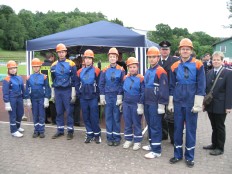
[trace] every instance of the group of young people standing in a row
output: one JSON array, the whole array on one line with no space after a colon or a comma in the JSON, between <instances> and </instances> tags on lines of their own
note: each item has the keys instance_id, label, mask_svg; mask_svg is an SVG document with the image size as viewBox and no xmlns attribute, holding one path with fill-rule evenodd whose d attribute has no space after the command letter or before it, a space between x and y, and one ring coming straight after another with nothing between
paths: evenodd
<instances>
[{"instance_id":1,"label":"group of young people standing in a row","mask_svg":"<svg viewBox=\"0 0 232 174\"><path fill-rule=\"evenodd\" d=\"M124 133L125 142L122 147L126 149L133 145L133 150L137 150L141 148L141 143L143 137L142 133L141 118L144 113L148 127L149 145L142 147L145 150L151 151L144 156L149 159L160 157L162 151L161 147L162 137L162 120L167 109L171 120L169 126L171 141L174 145L174 157L170 159L170 163L174 164L183 158L183 130L185 125L186 129L185 160L188 167L194 167L194 155L196 140L196 133L198 112L202 111L202 105L205 92L205 77L204 68L202 62L191 56L193 49L192 41L187 38L180 40L179 48L180 58L167 58L162 59L160 51L169 51L170 43L166 41L160 42L161 48L151 47L147 50L147 58L149 66L144 76L138 73L139 63L135 57L129 57L126 62L128 71L126 76L124 69L116 63L119 55L117 48L110 48L108 52L109 65L102 70L93 66L94 60L94 52L89 49L85 51L83 55L84 65L81 69L77 70L74 62L66 58L67 50L65 44L57 44L56 51L59 59L51 65L52 86L50 87L46 75L40 73L40 69L42 62L36 58L33 59L31 65L34 73L28 77L25 90L22 78L17 75L17 64L13 61L7 62L8 75L3 82L3 97L5 104L5 109L9 111L10 119L10 127L12 136L21 137L24 130L20 127L21 120L23 113L23 100L25 105L32 107L34 126L33 138L39 137L44 139L45 115L45 108L49 106L49 99L55 102L57 115L56 117L57 131L51 138L56 139L64 135L65 126L64 113L66 111L67 121L67 140L73 139L74 127L73 116L74 104L77 97L80 99L81 110L86 130L86 135L85 144L94 141L98 144L101 143L101 129L99 125L99 109L98 104L104 105L105 115L107 144L110 146L117 146L121 144L120 121L120 109L122 106L125 126Z\"/></svg>"}]
</instances>

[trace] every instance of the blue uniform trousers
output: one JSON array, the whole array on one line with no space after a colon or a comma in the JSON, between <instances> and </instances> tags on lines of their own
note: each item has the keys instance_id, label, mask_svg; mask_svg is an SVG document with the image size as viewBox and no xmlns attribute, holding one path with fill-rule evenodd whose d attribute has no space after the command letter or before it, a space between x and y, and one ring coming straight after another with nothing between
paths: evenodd
<instances>
[{"instance_id":1,"label":"blue uniform trousers","mask_svg":"<svg viewBox=\"0 0 232 174\"><path fill-rule=\"evenodd\" d=\"M85 124L87 137L89 137L91 138L100 136L101 132L101 130L99 126L99 114L98 99L96 98L92 98L94 99L80 99L80 101L84 123Z\"/></svg>"},{"instance_id":2,"label":"blue uniform trousers","mask_svg":"<svg viewBox=\"0 0 232 174\"><path fill-rule=\"evenodd\" d=\"M186 134L185 153L185 159L193 161L194 159L194 155L196 139L196 134L197 124L198 114L196 113L192 113L191 111L192 107L185 107L175 106L174 104L174 157L180 159L184 158L183 157L183 136L184 122L186 125Z\"/></svg>"},{"instance_id":3,"label":"blue uniform trousers","mask_svg":"<svg viewBox=\"0 0 232 174\"><path fill-rule=\"evenodd\" d=\"M45 115L44 102L44 98L40 98L42 99L31 99L32 103L32 110L34 126L34 132L37 133L44 133L45 129Z\"/></svg>"},{"instance_id":4,"label":"blue uniform trousers","mask_svg":"<svg viewBox=\"0 0 232 174\"><path fill-rule=\"evenodd\" d=\"M118 142L120 142L121 138L120 129L120 115L119 106L116 105L117 95L113 95L106 94L105 96L106 100L105 111L106 129L107 135L107 141Z\"/></svg>"},{"instance_id":5,"label":"blue uniform trousers","mask_svg":"<svg viewBox=\"0 0 232 174\"><path fill-rule=\"evenodd\" d=\"M137 103L129 104L125 102L123 102L123 115L125 127L124 130L125 128L124 132L125 140L130 141L132 141L134 138L134 143L141 142L142 140L142 135L141 120L142 116L137 114Z\"/></svg>"},{"instance_id":6,"label":"blue uniform trousers","mask_svg":"<svg viewBox=\"0 0 232 174\"><path fill-rule=\"evenodd\" d=\"M55 88L55 100L57 116L56 117L56 121L58 133L64 133L64 113L66 110L67 123L67 127L68 133L73 133L74 131L73 124L74 126L73 116L74 104L72 104L70 103L71 99L71 87L69 88Z\"/></svg>"},{"instance_id":7,"label":"blue uniform trousers","mask_svg":"<svg viewBox=\"0 0 232 174\"><path fill-rule=\"evenodd\" d=\"M11 133L14 133L19 130L17 129L21 127L20 126L23 114L24 114L23 99L20 95L19 97L14 98L10 98L10 102L12 110L8 112L10 117L9 119L10 121L10 129Z\"/></svg>"},{"instance_id":8,"label":"blue uniform trousers","mask_svg":"<svg viewBox=\"0 0 232 174\"><path fill-rule=\"evenodd\" d=\"M145 104L144 112L145 116L148 126L148 131L150 143L151 147L153 152L157 153L161 153L161 149L162 135L162 114L158 114L157 109L157 105L151 105Z\"/></svg>"}]
</instances>

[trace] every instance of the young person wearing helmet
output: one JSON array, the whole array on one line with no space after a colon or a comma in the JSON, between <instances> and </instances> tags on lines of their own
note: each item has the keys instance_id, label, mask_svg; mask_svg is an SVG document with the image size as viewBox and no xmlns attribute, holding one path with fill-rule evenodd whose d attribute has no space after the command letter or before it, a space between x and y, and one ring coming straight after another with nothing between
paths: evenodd
<instances>
[{"instance_id":1,"label":"young person wearing helmet","mask_svg":"<svg viewBox=\"0 0 232 174\"><path fill-rule=\"evenodd\" d=\"M142 135L141 120L142 116L144 112L143 106L144 98L144 77L140 74L138 74L138 64L139 64L138 60L134 57L129 57L127 60L128 72L129 72L124 78L123 91L124 89L123 108L123 114L125 129L124 133L125 143L123 144L123 148L125 149L129 148L132 144L132 140L134 142L133 149L133 150L137 150L141 148Z\"/></svg>"},{"instance_id":2,"label":"young person wearing helmet","mask_svg":"<svg viewBox=\"0 0 232 174\"><path fill-rule=\"evenodd\" d=\"M107 140L107 144L110 146L116 146L120 145L121 138L120 129L120 108L122 104L123 84L123 78L125 74L125 73L124 69L120 66L115 63L118 59L119 54L117 49L115 48L110 48L109 52L108 53L108 57L110 65L103 69L101 74L100 77L99 85L100 93L100 103L101 105L105 105L105 114L106 126Z\"/></svg>"},{"instance_id":3,"label":"young person wearing helmet","mask_svg":"<svg viewBox=\"0 0 232 174\"><path fill-rule=\"evenodd\" d=\"M51 100L55 101L57 115L56 118L57 130L56 134L53 135L52 139L55 139L60 137L64 135L64 113L66 110L67 120L67 140L69 140L73 139L74 128L73 127L74 124L73 117L74 104L76 99L76 92L75 88L76 80L76 72L77 70L74 62L66 58L67 53L67 49L65 45L61 43L56 46L56 51L58 55L58 60L53 63L51 67L51 74L53 82L52 87Z\"/></svg>"},{"instance_id":4,"label":"young person wearing helmet","mask_svg":"<svg viewBox=\"0 0 232 174\"><path fill-rule=\"evenodd\" d=\"M27 99L27 106L32 107L32 111L34 126L34 132L32 137L34 138L41 137L39 138L44 138L45 136L44 131L45 133L45 110L49 105L49 100L51 96L51 91L48 80L47 75L42 74L41 75L40 70L42 63L38 58L34 58L32 61L31 66L32 66L33 74L31 75L27 78L25 94L25 99Z\"/></svg>"},{"instance_id":5,"label":"young person wearing helmet","mask_svg":"<svg viewBox=\"0 0 232 174\"><path fill-rule=\"evenodd\" d=\"M13 137L21 137L23 136L22 132L24 132L24 129L20 127L21 123L22 117L24 114L23 100L24 94L24 86L22 77L17 75L17 68L18 66L15 61L11 60L7 63L8 72L8 76L3 80L2 88L3 96L3 100L5 103L5 110L8 111L10 123L10 131Z\"/></svg>"},{"instance_id":6,"label":"young person wearing helmet","mask_svg":"<svg viewBox=\"0 0 232 174\"><path fill-rule=\"evenodd\" d=\"M83 58L84 56L85 67L82 68L77 71L77 83L76 87L78 96L80 99L80 103L82 111L82 114L84 122L86 129L86 136L85 143L90 143L94 139L97 144L101 143L101 130L99 126L99 111L98 102L99 94L98 81L100 73L100 69L96 67L93 66L94 54L92 50L88 49L84 52Z\"/></svg>"},{"instance_id":7,"label":"young person wearing helmet","mask_svg":"<svg viewBox=\"0 0 232 174\"><path fill-rule=\"evenodd\" d=\"M191 56L193 49L193 45L191 39L185 38L180 41L179 48L180 56L180 60L176 62L171 66L169 90L170 94L169 99L168 109L170 112L174 112L174 126L175 124L174 133L174 157L170 159L169 163L174 164L180 161L183 157L183 135L184 123L186 127L186 132L185 155L184 153L186 165L189 167L194 167L194 155L196 140L196 132L197 126L198 112L202 111L203 98L205 94L205 78L204 67L202 62Z\"/></svg>"},{"instance_id":8,"label":"young person wearing helmet","mask_svg":"<svg viewBox=\"0 0 232 174\"><path fill-rule=\"evenodd\" d=\"M150 47L147 52L147 58L150 65L149 69L146 72L144 77L145 89L144 112L146 120L148 127L149 145L147 146L143 146L143 150L148 150L152 151L146 154L145 153L145 158L150 159L157 158L161 156L162 129L162 119L163 115L165 112L165 105L168 104L168 79L166 71L158 64L161 55L159 49L155 47Z\"/></svg>"}]
</instances>

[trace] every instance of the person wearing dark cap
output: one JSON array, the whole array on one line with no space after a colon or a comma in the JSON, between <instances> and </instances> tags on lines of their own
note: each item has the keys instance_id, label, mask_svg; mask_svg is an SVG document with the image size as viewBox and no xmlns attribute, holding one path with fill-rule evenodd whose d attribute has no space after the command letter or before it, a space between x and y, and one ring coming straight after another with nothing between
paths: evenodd
<instances>
[{"instance_id":1,"label":"person wearing dark cap","mask_svg":"<svg viewBox=\"0 0 232 174\"><path fill-rule=\"evenodd\" d=\"M170 56L170 48L171 44L170 42L165 40L159 43L160 49L161 57L159 61L159 65L161 65L167 73L169 80L169 72L173 63L179 60L179 58ZM168 112L166 108L166 112L167 113L163 114L162 125L162 138L163 140L167 140L168 138L168 133L171 141L171 144L174 144L174 122L173 113Z\"/></svg>"}]
</instances>

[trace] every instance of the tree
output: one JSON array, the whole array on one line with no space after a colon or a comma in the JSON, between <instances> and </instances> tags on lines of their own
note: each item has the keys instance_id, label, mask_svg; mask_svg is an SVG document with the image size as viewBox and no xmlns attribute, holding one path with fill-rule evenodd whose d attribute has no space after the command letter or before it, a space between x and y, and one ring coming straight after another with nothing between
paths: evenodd
<instances>
[{"instance_id":1,"label":"tree","mask_svg":"<svg viewBox=\"0 0 232 174\"><path fill-rule=\"evenodd\" d=\"M0 5L0 15L4 15L7 20L8 20L8 19L11 14L15 14L13 10L10 6L4 5Z\"/></svg>"},{"instance_id":2,"label":"tree","mask_svg":"<svg viewBox=\"0 0 232 174\"><path fill-rule=\"evenodd\" d=\"M14 14L10 14L9 17L6 27L7 32L6 33L6 39L7 39L5 43L5 48L8 50L15 50L22 49L24 45L25 37L26 30L25 29L22 23L20 18L16 15Z\"/></svg>"}]
</instances>

